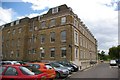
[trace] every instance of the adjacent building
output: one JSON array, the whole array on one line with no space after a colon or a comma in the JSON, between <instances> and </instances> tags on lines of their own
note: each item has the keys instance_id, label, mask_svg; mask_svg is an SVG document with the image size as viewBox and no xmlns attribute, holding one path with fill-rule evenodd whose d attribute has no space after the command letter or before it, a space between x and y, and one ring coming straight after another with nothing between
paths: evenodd
<instances>
[{"instance_id":1,"label":"adjacent building","mask_svg":"<svg viewBox=\"0 0 120 80\"><path fill-rule=\"evenodd\" d=\"M4 27L2 31L2 46L3 60L15 60L32 61L36 61L34 60L41 61L46 61L65 60L71 61L81 66L85 66L85 67L89 66L89 62L92 61L96 61L97 53L97 41L86 26L77 15L73 12L71 8L64 4L64 5L59 6L49 9L49 11L45 14L31 18L26 17L22 19L14 21L10 23L3 25Z\"/></svg>"}]
</instances>

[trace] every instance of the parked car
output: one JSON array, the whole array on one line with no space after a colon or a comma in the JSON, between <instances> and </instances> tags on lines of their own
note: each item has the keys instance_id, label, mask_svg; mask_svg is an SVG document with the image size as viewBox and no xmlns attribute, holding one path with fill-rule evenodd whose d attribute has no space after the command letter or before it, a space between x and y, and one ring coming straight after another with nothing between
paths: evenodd
<instances>
[{"instance_id":1,"label":"parked car","mask_svg":"<svg viewBox=\"0 0 120 80\"><path fill-rule=\"evenodd\" d=\"M116 60L118 67L119 69L120 67L120 59Z\"/></svg>"},{"instance_id":2,"label":"parked car","mask_svg":"<svg viewBox=\"0 0 120 80\"><path fill-rule=\"evenodd\" d=\"M17 61L2 61L2 65L8 65L19 64L19 65L21 64Z\"/></svg>"},{"instance_id":3,"label":"parked car","mask_svg":"<svg viewBox=\"0 0 120 80\"><path fill-rule=\"evenodd\" d=\"M110 60L110 66L117 66L116 60Z\"/></svg>"},{"instance_id":4,"label":"parked car","mask_svg":"<svg viewBox=\"0 0 120 80\"><path fill-rule=\"evenodd\" d=\"M63 65L68 67L72 67L73 70L71 71L75 72L79 70L79 67L75 64L70 62L64 61L56 61L59 63Z\"/></svg>"},{"instance_id":5,"label":"parked car","mask_svg":"<svg viewBox=\"0 0 120 80\"><path fill-rule=\"evenodd\" d=\"M47 78L47 74L43 73L38 70L34 68L29 66L17 65L4 65L0 67L0 75L2 76L2 80L47 80L46 76Z\"/></svg>"},{"instance_id":6,"label":"parked car","mask_svg":"<svg viewBox=\"0 0 120 80\"><path fill-rule=\"evenodd\" d=\"M74 71L73 67L69 66L67 66L67 65L60 62L55 62L57 63L62 67L64 67L68 69L70 74Z\"/></svg>"},{"instance_id":7,"label":"parked car","mask_svg":"<svg viewBox=\"0 0 120 80\"><path fill-rule=\"evenodd\" d=\"M58 63L52 62L48 63L48 65L50 65L55 69L56 73L56 78L67 77L69 74L69 70L67 68L63 67L61 67Z\"/></svg>"},{"instance_id":8,"label":"parked car","mask_svg":"<svg viewBox=\"0 0 120 80\"><path fill-rule=\"evenodd\" d=\"M47 78L52 79L54 79L56 77L56 73L54 69L54 68L51 67L51 66L44 63L34 62L36 63L30 63L27 65L32 66L43 72L48 74Z\"/></svg>"}]
</instances>

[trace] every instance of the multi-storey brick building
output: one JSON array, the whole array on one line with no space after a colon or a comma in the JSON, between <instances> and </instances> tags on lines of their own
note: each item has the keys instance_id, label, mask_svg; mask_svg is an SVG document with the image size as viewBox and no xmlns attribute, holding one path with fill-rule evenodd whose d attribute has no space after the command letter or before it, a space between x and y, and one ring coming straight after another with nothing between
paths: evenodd
<instances>
[{"instance_id":1,"label":"multi-storey brick building","mask_svg":"<svg viewBox=\"0 0 120 80\"><path fill-rule=\"evenodd\" d=\"M97 42L93 35L91 33L76 14L74 14L71 8L66 6L67 5L63 5L49 9L49 11L45 14L32 18L26 18L28 17L18 20L14 21L10 23L3 25L4 27L2 31L3 35L2 39L3 39L2 46L3 60L17 60L32 61L37 60L42 61L46 60L50 61L59 60L66 60L71 61L80 65L88 66L90 61L92 60L96 60L97 54Z\"/></svg>"}]
</instances>

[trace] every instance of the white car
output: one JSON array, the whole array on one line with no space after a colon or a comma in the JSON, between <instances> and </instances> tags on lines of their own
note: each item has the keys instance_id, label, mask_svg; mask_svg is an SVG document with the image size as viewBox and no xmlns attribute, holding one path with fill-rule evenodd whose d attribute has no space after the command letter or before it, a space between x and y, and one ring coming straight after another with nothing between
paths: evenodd
<instances>
[{"instance_id":1,"label":"white car","mask_svg":"<svg viewBox=\"0 0 120 80\"><path fill-rule=\"evenodd\" d=\"M117 65L116 60L110 60L110 66L116 66Z\"/></svg>"}]
</instances>

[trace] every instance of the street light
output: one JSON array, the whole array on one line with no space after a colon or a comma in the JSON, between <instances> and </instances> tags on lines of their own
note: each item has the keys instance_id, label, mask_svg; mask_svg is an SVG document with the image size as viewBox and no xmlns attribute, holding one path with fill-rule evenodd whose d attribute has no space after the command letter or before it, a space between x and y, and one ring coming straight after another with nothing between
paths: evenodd
<instances>
[{"instance_id":1,"label":"street light","mask_svg":"<svg viewBox=\"0 0 120 80\"><path fill-rule=\"evenodd\" d=\"M42 47L40 47L40 56L42 61L42 57L44 57L44 48Z\"/></svg>"}]
</instances>

